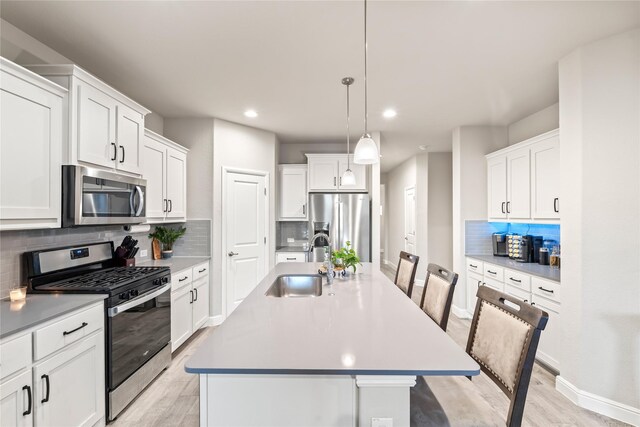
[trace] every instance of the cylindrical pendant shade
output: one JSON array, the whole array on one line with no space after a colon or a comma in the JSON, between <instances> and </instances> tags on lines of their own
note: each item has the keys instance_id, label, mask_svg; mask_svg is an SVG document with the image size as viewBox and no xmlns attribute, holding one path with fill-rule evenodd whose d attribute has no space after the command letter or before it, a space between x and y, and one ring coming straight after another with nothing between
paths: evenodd
<instances>
[{"instance_id":1,"label":"cylindrical pendant shade","mask_svg":"<svg viewBox=\"0 0 640 427\"><path fill-rule=\"evenodd\" d=\"M344 173L342 177L341 184L344 185L356 185L356 179L354 173L350 170L352 169L347 169Z\"/></svg>"},{"instance_id":2,"label":"cylindrical pendant shade","mask_svg":"<svg viewBox=\"0 0 640 427\"><path fill-rule=\"evenodd\" d=\"M377 146L375 141L368 134L364 134L360 139L357 144L354 151L354 163L359 164L373 164L378 163L379 159L379 154Z\"/></svg>"}]
</instances>

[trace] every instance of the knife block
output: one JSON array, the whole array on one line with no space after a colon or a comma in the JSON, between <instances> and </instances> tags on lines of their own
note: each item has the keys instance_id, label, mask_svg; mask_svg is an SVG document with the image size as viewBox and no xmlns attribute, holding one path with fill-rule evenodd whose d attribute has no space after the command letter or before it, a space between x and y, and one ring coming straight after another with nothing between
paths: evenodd
<instances>
[{"instance_id":1,"label":"knife block","mask_svg":"<svg viewBox=\"0 0 640 427\"><path fill-rule=\"evenodd\" d=\"M115 263L117 266L130 267L134 267L135 265L135 258L126 259L124 258L117 258L115 259Z\"/></svg>"}]
</instances>

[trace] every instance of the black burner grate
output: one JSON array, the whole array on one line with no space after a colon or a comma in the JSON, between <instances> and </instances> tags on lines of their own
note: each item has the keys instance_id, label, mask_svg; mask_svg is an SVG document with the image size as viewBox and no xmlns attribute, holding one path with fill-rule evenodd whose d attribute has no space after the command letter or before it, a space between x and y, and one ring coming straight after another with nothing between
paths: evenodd
<instances>
[{"instance_id":1,"label":"black burner grate","mask_svg":"<svg viewBox=\"0 0 640 427\"><path fill-rule=\"evenodd\" d=\"M55 282L50 283L46 285L46 290L94 290L98 292L102 290L111 290L135 281L150 276L165 267L115 267L89 273Z\"/></svg>"}]
</instances>

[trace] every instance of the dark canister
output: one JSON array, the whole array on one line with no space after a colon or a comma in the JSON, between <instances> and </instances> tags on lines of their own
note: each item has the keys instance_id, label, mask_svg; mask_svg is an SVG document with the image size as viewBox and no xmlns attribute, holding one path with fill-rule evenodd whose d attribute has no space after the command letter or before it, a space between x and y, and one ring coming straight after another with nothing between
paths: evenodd
<instances>
[{"instance_id":1,"label":"dark canister","mask_svg":"<svg viewBox=\"0 0 640 427\"><path fill-rule=\"evenodd\" d=\"M547 248L543 247L539 249L539 264L542 265L549 265L549 252Z\"/></svg>"}]
</instances>

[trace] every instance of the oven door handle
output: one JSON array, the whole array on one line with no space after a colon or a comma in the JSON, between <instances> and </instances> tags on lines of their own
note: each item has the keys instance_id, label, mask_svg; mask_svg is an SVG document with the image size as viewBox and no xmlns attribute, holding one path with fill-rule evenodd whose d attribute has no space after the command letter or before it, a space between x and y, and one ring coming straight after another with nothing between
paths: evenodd
<instances>
[{"instance_id":1,"label":"oven door handle","mask_svg":"<svg viewBox=\"0 0 640 427\"><path fill-rule=\"evenodd\" d=\"M109 317L114 317L119 314L135 306L153 299L167 291L171 290L171 283L169 283L152 292L143 295L127 302L114 307L109 308L107 312Z\"/></svg>"}]
</instances>

